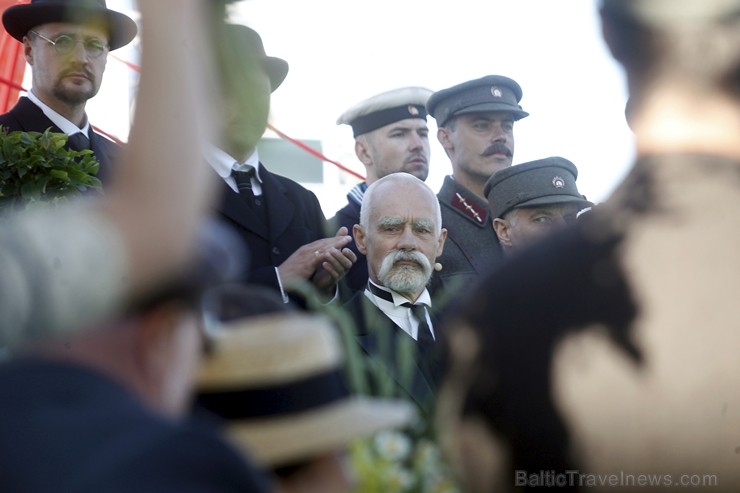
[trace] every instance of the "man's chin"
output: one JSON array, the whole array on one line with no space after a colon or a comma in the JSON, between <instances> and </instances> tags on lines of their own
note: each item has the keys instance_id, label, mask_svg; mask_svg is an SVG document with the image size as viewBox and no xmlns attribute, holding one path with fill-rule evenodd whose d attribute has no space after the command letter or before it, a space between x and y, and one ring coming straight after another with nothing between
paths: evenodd
<instances>
[{"instance_id":1,"label":"man's chin","mask_svg":"<svg viewBox=\"0 0 740 493\"><path fill-rule=\"evenodd\" d=\"M77 105L85 103L96 95L97 91L90 89L84 89L77 87L74 88L61 90L56 92L55 95L59 100L71 105Z\"/></svg>"}]
</instances>

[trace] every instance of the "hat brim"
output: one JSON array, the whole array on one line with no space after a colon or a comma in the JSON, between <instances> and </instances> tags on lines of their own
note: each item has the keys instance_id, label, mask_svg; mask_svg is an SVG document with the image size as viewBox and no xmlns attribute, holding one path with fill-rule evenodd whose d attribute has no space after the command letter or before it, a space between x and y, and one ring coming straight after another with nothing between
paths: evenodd
<instances>
[{"instance_id":1,"label":"hat brim","mask_svg":"<svg viewBox=\"0 0 740 493\"><path fill-rule=\"evenodd\" d=\"M551 205L569 203L574 203L579 205L583 208L592 207L594 204L586 199L574 197L573 195L550 195L529 200L525 202L517 204L509 210L520 208L526 208L544 205Z\"/></svg>"},{"instance_id":2,"label":"hat brim","mask_svg":"<svg viewBox=\"0 0 740 493\"><path fill-rule=\"evenodd\" d=\"M81 7L70 8L66 5L52 4L23 4L10 7L2 15L3 24L7 32L14 38L21 42L30 30L40 25L53 22L84 23L100 23L107 29L108 33L110 50L114 50L126 45L135 37L138 31L136 23L126 15L109 9Z\"/></svg>"},{"instance_id":3,"label":"hat brim","mask_svg":"<svg viewBox=\"0 0 740 493\"><path fill-rule=\"evenodd\" d=\"M359 397L351 397L330 406L295 415L238 422L233 422L229 425L228 432L229 437L252 458L270 467L282 466L343 447L354 439L369 436L384 429L399 428L412 423L416 416L413 406L406 401Z\"/></svg>"},{"instance_id":4,"label":"hat brim","mask_svg":"<svg viewBox=\"0 0 740 493\"><path fill-rule=\"evenodd\" d=\"M528 116L530 114L518 108L513 108L511 105L498 103L481 103L464 108L454 112L450 119L463 114L494 112L509 112L514 116L514 120L519 120Z\"/></svg>"},{"instance_id":5,"label":"hat brim","mask_svg":"<svg viewBox=\"0 0 740 493\"><path fill-rule=\"evenodd\" d=\"M280 58L266 56L263 60L264 68L270 81L272 91L274 92L282 83L285 79L289 70L289 66L287 62Z\"/></svg>"}]
</instances>

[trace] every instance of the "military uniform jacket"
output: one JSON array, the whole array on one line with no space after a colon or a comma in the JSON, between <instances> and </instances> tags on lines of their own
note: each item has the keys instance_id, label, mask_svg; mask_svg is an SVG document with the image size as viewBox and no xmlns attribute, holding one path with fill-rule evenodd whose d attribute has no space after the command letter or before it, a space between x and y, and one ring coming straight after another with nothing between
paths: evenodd
<instances>
[{"instance_id":1,"label":"military uniform jacket","mask_svg":"<svg viewBox=\"0 0 740 493\"><path fill-rule=\"evenodd\" d=\"M443 253L437 260L442 266L442 270L433 274L429 289L436 307L447 305L450 298L463 286L468 286L495 263L501 259L501 249L492 226L488 204L447 175L437 196L441 206L442 225L448 232Z\"/></svg>"},{"instance_id":2,"label":"military uniform jacket","mask_svg":"<svg viewBox=\"0 0 740 493\"><path fill-rule=\"evenodd\" d=\"M0 115L0 125L8 131L43 132L50 127L52 132L63 133L43 112L39 107L26 97L21 97L14 107L7 113ZM98 134L91 127L89 133L90 144L93 152L100 165L97 176L105 185L112 174L112 167L118 158L120 148L117 144Z\"/></svg>"},{"instance_id":3,"label":"military uniform jacket","mask_svg":"<svg viewBox=\"0 0 740 493\"><path fill-rule=\"evenodd\" d=\"M325 237L326 221L317 198L313 193L294 181L271 172L260 162L260 177L262 181L262 197L267 214L268 224L264 223L249 207L241 196L230 188L225 182L221 181L221 200L216 210L240 236L248 248L248 271L241 276L241 280L274 288L279 292L280 288L275 269L300 247L306 244ZM302 305L299 297L290 297L292 301L297 301Z\"/></svg>"},{"instance_id":4,"label":"military uniform jacket","mask_svg":"<svg viewBox=\"0 0 740 493\"><path fill-rule=\"evenodd\" d=\"M424 413L432 414L439 375L436 354L423 355L416 353L416 341L407 333L397 325L366 297L364 291L359 291L343 306L349 311L355 324L356 341L365 354L376 361L379 365L395 383L397 387L396 396L409 398L415 402ZM411 349L410 353L404 353L413 358L411 375L402 374L403 364L398 357L400 344L406 344ZM371 376L370 382L373 392L378 390ZM433 326L437 328L436 319L430 311Z\"/></svg>"}]
</instances>

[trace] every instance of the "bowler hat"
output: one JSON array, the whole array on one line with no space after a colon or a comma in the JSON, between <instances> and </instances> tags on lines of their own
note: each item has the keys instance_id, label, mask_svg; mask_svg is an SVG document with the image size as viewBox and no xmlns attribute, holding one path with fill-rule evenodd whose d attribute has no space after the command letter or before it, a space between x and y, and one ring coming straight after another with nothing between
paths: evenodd
<instances>
[{"instance_id":1,"label":"bowler hat","mask_svg":"<svg viewBox=\"0 0 740 493\"><path fill-rule=\"evenodd\" d=\"M566 203L576 203L585 208L594 205L578 192L576 184L578 172L576 166L567 159L555 156L516 165L500 170L493 174L484 187L484 194L488 199L493 218L501 218L512 209Z\"/></svg>"},{"instance_id":2,"label":"bowler hat","mask_svg":"<svg viewBox=\"0 0 740 493\"><path fill-rule=\"evenodd\" d=\"M405 400L362 397L350 394L345 384L342 364L344 355L337 330L326 317L312 314L286 312L242 319L226 323L221 330L210 333L211 351L202 363L197 384L197 405L227 420L227 435L250 456L263 464L274 468L300 462L342 448L355 438L371 435L384 429L410 425L416 416L412 405Z\"/></svg>"},{"instance_id":3,"label":"bowler hat","mask_svg":"<svg viewBox=\"0 0 740 493\"><path fill-rule=\"evenodd\" d=\"M35 27L46 23L61 22L77 24L98 24L106 28L108 32L108 43L112 51L127 44L137 35L137 25L132 19L125 15L107 8L105 0L33 0L28 4L14 5L3 12L2 22L7 32L18 41L22 41L29 31Z\"/></svg>"},{"instance_id":4,"label":"bowler hat","mask_svg":"<svg viewBox=\"0 0 740 493\"><path fill-rule=\"evenodd\" d=\"M288 63L283 59L266 55L263 43L259 34L254 30L244 25L232 24L227 24L227 33L234 37L234 42L237 43L237 49L250 53L257 57L261 62L264 69L267 74L270 81L272 91L274 91L279 87L286 77L289 69Z\"/></svg>"},{"instance_id":5,"label":"bowler hat","mask_svg":"<svg viewBox=\"0 0 740 493\"><path fill-rule=\"evenodd\" d=\"M433 91L427 88L411 86L394 89L375 95L356 104L344 112L337 120L337 124L346 124L352 127L354 137L364 134L398 121L413 118L426 120L427 114L425 106Z\"/></svg>"},{"instance_id":6,"label":"bowler hat","mask_svg":"<svg viewBox=\"0 0 740 493\"><path fill-rule=\"evenodd\" d=\"M463 114L490 112L509 112L513 114L515 121L530 115L518 104L522 96L522 89L516 81L507 77L498 75L489 75L481 78L465 82L434 93L427 102L427 110L437 121L437 126L442 127L455 116Z\"/></svg>"}]
</instances>

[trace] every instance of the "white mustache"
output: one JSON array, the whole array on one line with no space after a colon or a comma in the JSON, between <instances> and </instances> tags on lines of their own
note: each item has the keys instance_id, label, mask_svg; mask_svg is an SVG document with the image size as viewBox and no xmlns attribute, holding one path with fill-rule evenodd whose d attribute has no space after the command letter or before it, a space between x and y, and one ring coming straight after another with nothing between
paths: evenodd
<instances>
[{"instance_id":1,"label":"white mustache","mask_svg":"<svg viewBox=\"0 0 740 493\"><path fill-rule=\"evenodd\" d=\"M392 258L391 262L394 264L401 261L411 261L415 262L421 266L422 268L426 270L431 268L429 261L424 255L417 251L405 252L407 251L398 251L389 255L385 258Z\"/></svg>"},{"instance_id":2,"label":"white mustache","mask_svg":"<svg viewBox=\"0 0 740 493\"><path fill-rule=\"evenodd\" d=\"M397 251L387 255L382 261L379 273L380 277L385 277L399 261L411 261L417 263L427 278L431 274L432 266L427 258L420 251Z\"/></svg>"}]
</instances>

